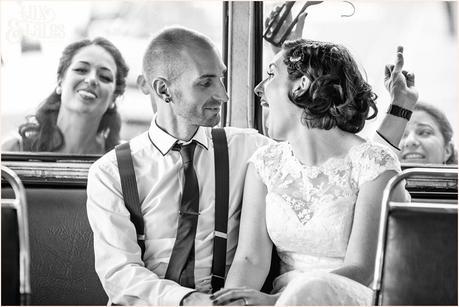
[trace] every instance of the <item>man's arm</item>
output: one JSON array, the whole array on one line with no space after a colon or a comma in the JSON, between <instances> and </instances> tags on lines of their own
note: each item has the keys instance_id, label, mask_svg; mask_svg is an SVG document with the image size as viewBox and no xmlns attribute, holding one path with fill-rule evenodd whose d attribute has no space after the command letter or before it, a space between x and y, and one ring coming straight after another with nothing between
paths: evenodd
<instances>
[{"instance_id":1,"label":"man's arm","mask_svg":"<svg viewBox=\"0 0 459 307\"><path fill-rule=\"evenodd\" d=\"M418 93L415 87L415 78L414 74L403 70L404 61L403 52L403 47L399 46L397 49L396 65L386 65L385 70L385 85L390 94L391 99L390 114L386 114L381 124L378 129L374 139L379 142L385 144L390 143L390 147L398 149L398 145L402 137L411 113L414 109L418 99Z\"/></svg>"},{"instance_id":2,"label":"man's arm","mask_svg":"<svg viewBox=\"0 0 459 307\"><path fill-rule=\"evenodd\" d=\"M90 169L88 176L87 201L87 210L89 222L94 234L95 269L108 296L113 303L125 305L178 305L185 295L195 290L188 288L182 287L173 281L162 279L145 267L141 257L141 251L137 241L136 230L129 217L129 213L125 206L121 192L118 172L115 164L103 164L96 162ZM146 255L148 254L148 245Z\"/></svg>"}]
</instances>

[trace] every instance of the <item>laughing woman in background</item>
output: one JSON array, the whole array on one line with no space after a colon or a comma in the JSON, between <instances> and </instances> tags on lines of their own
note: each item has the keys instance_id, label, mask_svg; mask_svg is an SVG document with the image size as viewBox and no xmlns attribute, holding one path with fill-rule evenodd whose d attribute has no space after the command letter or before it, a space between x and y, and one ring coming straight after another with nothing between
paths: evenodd
<instances>
[{"instance_id":1,"label":"laughing woman in background","mask_svg":"<svg viewBox=\"0 0 459 307\"><path fill-rule=\"evenodd\" d=\"M457 155L452 141L453 129L445 114L440 109L430 104L423 102L418 102L410 120L407 125L400 144L400 150L399 157L402 162L415 163L453 164L457 164Z\"/></svg>"},{"instance_id":2,"label":"laughing woman in background","mask_svg":"<svg viewBox=\"0 0 459 307\"><path fill-rule=\"evenodd\" d=\"M71 154L102 154L110 150L119 143L121 123L121 119L116 107L116 99L123 94L126 86L126 78L129 70L120 52L110 41L100 37L93 40L83 40L72 43L65 48L60 59L57 72L57 85L55 89L38 108L36 115L28 117L28 121L19 127L19 135L6 140L2 145L2 151L8 151L56 152Z\"/></svg>"}]
</instances>

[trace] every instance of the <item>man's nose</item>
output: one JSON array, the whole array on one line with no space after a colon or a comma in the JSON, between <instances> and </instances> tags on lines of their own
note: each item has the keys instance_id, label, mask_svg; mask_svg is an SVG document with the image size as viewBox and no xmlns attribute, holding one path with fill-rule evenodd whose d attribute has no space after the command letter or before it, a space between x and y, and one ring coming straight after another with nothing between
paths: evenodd
<instances>
[{"instance_id":1,"label":"man's nose","mask_svg":"<svg viewBox=\"0 0 459 307\"><path fill-rule=\"evenodd\" d=\"M220 102L225 103L229 101L229 97L225 87L221 81L220 84L217 94L215 98L219 100Z\"/></svg>"}]
</instances>

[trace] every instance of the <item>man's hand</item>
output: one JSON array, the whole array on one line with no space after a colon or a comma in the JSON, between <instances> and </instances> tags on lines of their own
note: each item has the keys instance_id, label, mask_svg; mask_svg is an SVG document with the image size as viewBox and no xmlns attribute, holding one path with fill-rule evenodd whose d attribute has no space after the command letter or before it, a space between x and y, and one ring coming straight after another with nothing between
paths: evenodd
<instances>
[{"instance_id":1,"label":"man's hand","mask_svg":"<svg viewBox=\"0 0 459 307\"><path fill-rule=\"evenodd\" d=\"M194 292L186 296L182 301L182 306L195 306L199 305L204 306L209 306L213 305L212 301L209 294L202 293L198 292Z\"/></svg>"},{"instance_id":2,"label":"man's hand","mask_svg":"<svg viewBox=\"0 0 459 307\"><path fill-rule=\"evenodd\" d=\"M385 76L384 81L386 88L389 92L391 97L391 104L397 105L401 107L412 111L414 109L418 99L419 94L415 86L415 78L414 74L402 69L404 64L403 47L399 46L397 49L397 55L395 65L385 65Z\"/></svg>"}]
</instances>

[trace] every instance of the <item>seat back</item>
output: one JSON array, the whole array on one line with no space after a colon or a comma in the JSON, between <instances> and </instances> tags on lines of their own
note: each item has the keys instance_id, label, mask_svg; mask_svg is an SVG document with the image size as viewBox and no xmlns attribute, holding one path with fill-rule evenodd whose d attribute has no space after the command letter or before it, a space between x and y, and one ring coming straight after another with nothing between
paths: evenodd
<instances>
[{"instance_id":1,"label":"seat back","mask_svg":"<svg viewBox=\"0 0 459 307\"><path fill-rule=\"evenodd\" d=\"M1 229L1 279L2 283L1 296L1 301L2 305L29 305L31 292L29 268L30 260L28 223L27 216L27 203L25 194L25 190L19 177L9 168L1 166L1 177L11 186L13 194L13 198L2 198L1 221L2 222Z\"/></svg>"},{"instance_id":2,"label":"seat back","mask_svg":"<svg viewBox=\"0 0 459 307\"><path fill-rule=\"evenodd\" d=\"M33 293L31 305L106 305L108 300L95 271L94 260L93 235L86 215L86 191L85 186L72 187L63 185L53 186L43 184L33 185L26 185L26 194L29 201L30 249L32 259L31 266L31 286ZM8 196L12 193L11 189L2 189L2 196Z\"/></svg>"},{"instance_id":3,"label":"seat back","mask_svg":"<svg viewBox=\"0 0 459 307\"><path fill-rule=\"evenodd\" d=\"M375 304L380 305L457 305L458 299L458 232L457 199L446 204L432 203L398 203L389 201L390 190L398 184L402 179L427 172L436 176L457 176L457 170L448 171L442 170L437 172L434 170L410 169L390 181L384 195L374 279L372 287L376 294Z\"/></svg>"}]
</instances>

